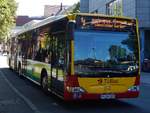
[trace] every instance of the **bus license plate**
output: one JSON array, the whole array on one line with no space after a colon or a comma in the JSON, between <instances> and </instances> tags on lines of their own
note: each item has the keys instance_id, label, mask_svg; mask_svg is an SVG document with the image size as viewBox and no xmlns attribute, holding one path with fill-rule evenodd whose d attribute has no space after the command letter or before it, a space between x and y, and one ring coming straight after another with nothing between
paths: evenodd
<instances>
[{"instance_id":1,"label":"bus license plate","mask_svg":"<svg viewBox=\"0 0 150 113\"><path fill-rule=\"evenodd\" d=\"M102 99L115 99L116 95L115 97L115 94L103 94L99 97Z\"/></svg>"}]
</instances>

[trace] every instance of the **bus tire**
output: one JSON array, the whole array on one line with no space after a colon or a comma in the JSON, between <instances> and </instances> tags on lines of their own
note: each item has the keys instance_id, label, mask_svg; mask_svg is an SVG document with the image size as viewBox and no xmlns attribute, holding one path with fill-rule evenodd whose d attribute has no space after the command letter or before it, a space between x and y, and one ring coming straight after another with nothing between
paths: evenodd
<instances>
[{"instance_id":1,"label":"bus tire","mask_svg":"<svg viewBox=\"0 0 150 113\"><path fill-rule=\"evenodd\" d=\"M41 86L43 91L47 94L48 92L48 77L46 71L43 71L41 75Z\"/></svg>"},{"instance_id":2,"label":"bus tire","mask_svg":"<svg viewBox=\"0 0 150 113\"><path fill-rule=\"evenodd\" d=\"M8 65L10 70L12 70L11 63L10 59L8 59Z\"/></svg>"},{"instance_id":3,"label":"bus tire","mask_svg":"<svg viewBox=\"0 0 150 113\"><path fill-rule=\"evenodd\" d=\"M18 73L19 77L22 77L22 73L21 64L19 62L18 68L17 72L18 70Z\"/></svg>"}]
</instances>

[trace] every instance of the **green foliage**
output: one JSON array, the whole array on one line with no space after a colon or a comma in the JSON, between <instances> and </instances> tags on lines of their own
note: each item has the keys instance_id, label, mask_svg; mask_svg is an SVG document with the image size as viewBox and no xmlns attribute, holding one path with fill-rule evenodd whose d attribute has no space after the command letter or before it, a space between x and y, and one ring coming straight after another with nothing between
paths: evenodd
<instances>
[{"instance_id":1,"label":"green foliage","mask_svg":"<svg viewBox=\"0 0 150 113\"><path fill-rule=\"evenodd\" d=\"M17 5L15 1L16 0L0 0L0 41L4 40L4 39L8 34L9 33L11 28L15 25L15 20Z\"/></svg>"},{"instance_id":2,"label":"green foliage","mask_svg":"<svg viewBox=\"0 0 150 113\"><path fill-rule=\"evenodd\" d=\"M79 13L80 11L80 2L78 2L72 12L73 13Z\"/></svg>"}]
</instances>

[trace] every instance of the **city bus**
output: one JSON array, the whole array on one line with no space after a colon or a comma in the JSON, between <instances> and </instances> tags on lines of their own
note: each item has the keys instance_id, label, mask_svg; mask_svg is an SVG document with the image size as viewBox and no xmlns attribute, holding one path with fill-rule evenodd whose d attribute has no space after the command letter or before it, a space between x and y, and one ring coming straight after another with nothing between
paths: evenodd
<instances>
[{"instance_id":1,"label":"city bus","mask_svg":"<svg viewBox=\"0 0 150 113\"><path fill-rule=\"evenodd\" d=\"M12 36L10 43L10 50L8 60L10 68L11 68L19 73L18 76L23 76L27 78L37 84L41 86L42 90L45 92L49 91L53 93L66 101L83 100L97 100L110 99L131 98L135 98L139 96L140 74L140 53L139 42L138 27L137 20L124 17L120 17L108 16L97 14L90 14L78 13L80 14L75 14L54 16L50 17L19 32Z\"/></svg>"}]
</instances>

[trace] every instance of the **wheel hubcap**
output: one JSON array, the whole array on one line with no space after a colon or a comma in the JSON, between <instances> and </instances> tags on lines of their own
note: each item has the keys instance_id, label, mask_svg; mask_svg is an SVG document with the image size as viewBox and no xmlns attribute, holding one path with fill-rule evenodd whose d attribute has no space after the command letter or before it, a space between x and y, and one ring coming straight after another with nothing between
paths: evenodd
<instances>
[{"instance_id":1,"label":"wheel hubcap","mask_svg":"<svg viewBox=\"0 0 150 113\"><path fill-rule=\"evenodd\" d=\"M48 81L46 75L44 78L43 76L42 84L43 88L46 88L47 87L47 83Z\"/></svg>"},{"instance_id":2,"label":"wheel hubcap","mask_svg":"<svg viewBox=\"0 0 150 113\"><path fill-rule=\"evenodd\" d=\"M21 75L21 70L20 66L18 70L19 76Z\"/></svg>"}]
</instances>

